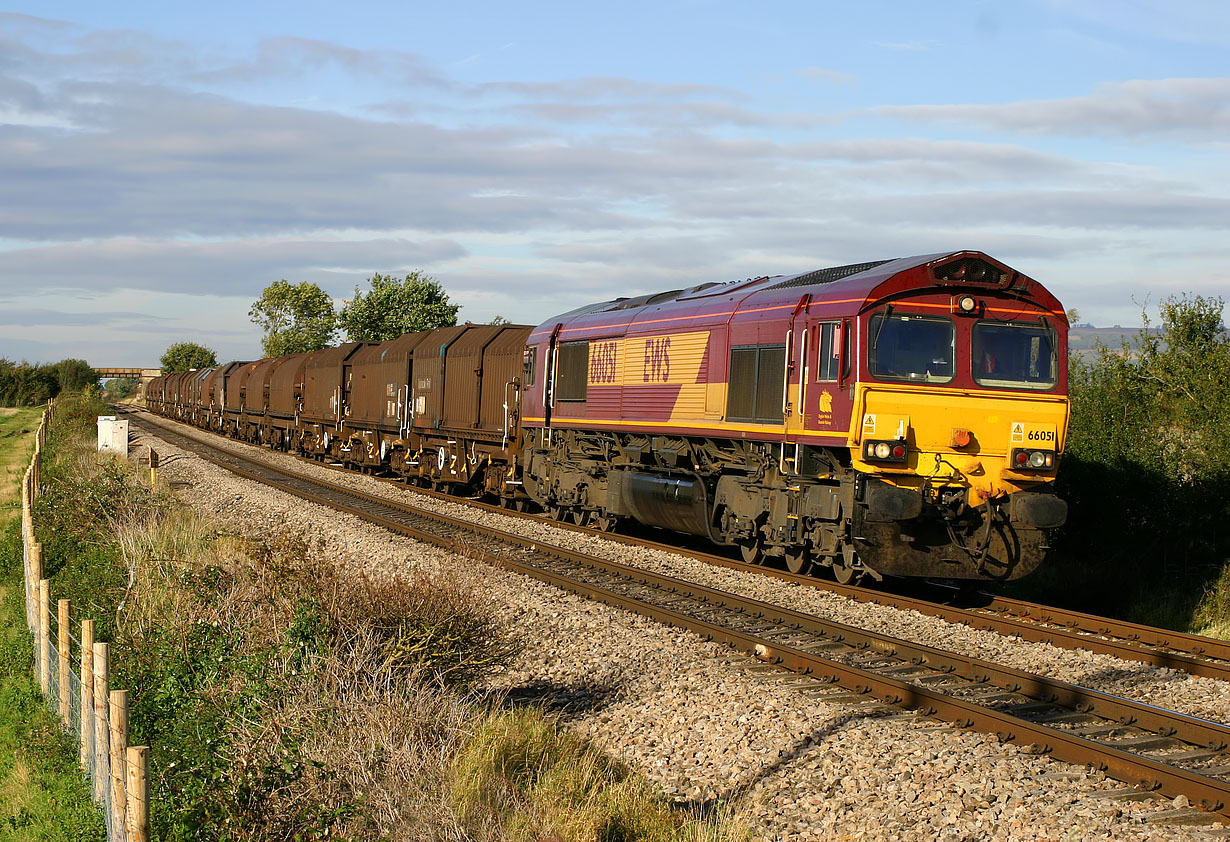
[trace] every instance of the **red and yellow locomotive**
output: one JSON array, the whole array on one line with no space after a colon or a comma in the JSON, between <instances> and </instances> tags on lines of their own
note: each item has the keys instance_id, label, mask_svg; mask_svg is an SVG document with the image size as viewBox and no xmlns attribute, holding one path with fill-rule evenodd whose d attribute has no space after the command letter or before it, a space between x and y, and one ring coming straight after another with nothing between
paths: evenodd
<instances>
[{"instance_id":1,"label":"red and yellow locomotive","mask_svg":"<svg viewBox=\"0 0 1230 842\"><path fill-rule=\"evenodd\" d=\"M1017 579L1041 563L1048 530L1064 523L1067 506L1050 491L1066 427L1066 317L1058 302L1040 284L979 252L958 252L830 268L798 275L716 284L582 308L541 325L529 336L525 372L525 489L534 499L606 522L622 516L740 546L746 560L781 555L796 572L819 562L845 581L862 574Z\"/></svg>"},{"instance_id":2,"label":"red and yellow locomotive","mask_svg":"<svg viewBox=\"0 0 1230 842\"><path fill-rule=\"evenodd\" d=\"M792 571L825 566L841 581L886 575L984 579L1018 579L1043 561L1048 531L1064 523L1067 508L1051 489L1066 430L1066 317L1057 300L1035 281L980 252L961 251L716 284L587 306L534 327L466 325L413 334L381 344L353 343L324 351L161 378L147 389L151 409L245 438L469 493L485 492L514 507L535 503L555 516L609 530L628 518L740 547L747 561L781 556Z\"/></svg>"}]
</instances>

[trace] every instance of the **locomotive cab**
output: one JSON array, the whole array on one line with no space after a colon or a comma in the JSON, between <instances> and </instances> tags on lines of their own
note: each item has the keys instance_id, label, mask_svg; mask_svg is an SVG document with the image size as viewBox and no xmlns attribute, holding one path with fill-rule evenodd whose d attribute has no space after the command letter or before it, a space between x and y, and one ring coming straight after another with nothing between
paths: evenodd
<instances>
[{"instance_id":1,"label":"locomotive cab","mask_svg":"<svg viewBox=\"0 0 1230 842\"><path fill-rule=\"evenodd\" d=\"M1058 308L1040 300L1036 284L984 258L962 257L929 268L935 285L870 303L859 319L866 338L854 403L849 444L852 467L865 477L860 537L887 559L879 569L909 575L935 575L947 568L958 577L1016 578L1033 570L1045 554L1046 532L1066 521L1066 504L1051 493L1068 421L1066 390L1066 319ZM974 286L970 277L984 279L988 287Z\"/></svg>"}]
</instances>

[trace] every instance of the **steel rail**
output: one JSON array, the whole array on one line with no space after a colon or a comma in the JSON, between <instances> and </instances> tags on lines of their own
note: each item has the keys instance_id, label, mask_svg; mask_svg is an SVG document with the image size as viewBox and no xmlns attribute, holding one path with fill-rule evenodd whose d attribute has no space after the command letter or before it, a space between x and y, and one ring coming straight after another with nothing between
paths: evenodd
<instances>
[{"instance_id":1,"label":"steel rail","mask_svg":"<svg viewBox=\"0 0 1230 842\"><path fill-rule=\"evenodd\" d=\"M319 479L311 478L224 450L225 458L209 459L242 476L259 481L455 551L483 554L485 560L735 646L757 657L809 675L823 675L851 689L1014 741L1033 744L1061 760L1095 766L1113 777L1172 795L1183 794L1208 809L1230 816L1230 781L1206 776L907 682L823 657L791 645L681 613L533 565L503 552L482 551L477 545L478 530L466 520L428 512ZM1016 692L1086 710L1113 721L1133 723L1193 744L1204 744L1219 752L1230 742L1230 728L1046 678L819 619L806 614L558 547L499 530L483 529L482 534L503 544L572 561L671 593L682 594L793 630L811 630L866 648ZM407 514L450 525L450 537L405 524ZM200 448L216 451L209 443L188 439ZM357 499L361 505L343 503L337 497ZM241 468L236 462L255 466L255 470Z\"/></svg>"}]
</instances>

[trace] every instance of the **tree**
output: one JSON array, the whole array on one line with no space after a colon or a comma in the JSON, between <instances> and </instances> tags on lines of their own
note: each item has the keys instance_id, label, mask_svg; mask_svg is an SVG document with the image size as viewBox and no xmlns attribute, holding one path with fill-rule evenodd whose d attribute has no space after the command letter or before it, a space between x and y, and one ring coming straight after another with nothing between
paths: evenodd
<instances>
[{"instance_id":1,"label":"tree","mask_svg":"<svg viewBox=\"0 0 1230 842\"><path fill-rule=\"evenodd\" d=\"M80 391L89 386L97 383L98 377L97 372L83 360L75 359L65 359L53 365L53 368L60 392L73 391Z\"/></svg>"},{"instance_id":2,"label":"tree","mask_svg":"<svg viewBox=\"0 0 1230 842\"><path fill-rule=\"evenodd\" d=\"M217 359L216 354L213 350L199 344L188 342L182 342L171 345L163 355L160 361L163 373L167 374L217 366Z\"/></svg>"},{"instance_id":3,"label":"tree","mask_svg":"<svg viewBox=\"0 0 1230 842\"><path fill-rule=\"evenodd\" d=\"M460 305L449 303L447 294L438 282L429 276L416 270L399 280L394 277L377 274L367 279L371 290L365 295L356 286L354 298L343 307L339 315L339 323L351 341L387 341L407 333L455 325Z\"/></svg>"},{"instance_id":4,"label":"tree","mask_svg":"<svg viewBox=\"0 0 1230 842\"><path fill-rule=\"evenodd\" d=\"M254 302L249 312L252 321L266 330L261 343L267 358L322 349L330 345L336 329L337 321L331 297L315 284L304 282L292 284L284 279L265 288L260 299Z\"/></svg>"},{"instance_id":5,"label":"tree","mask_svg":"<svg viewBox=\"0 0 1230 842\"><path fill-rule=\"evenodd\" d=\"M9 406L33 406L41 404L57 394L59 389L54 367L49 365L33 365L27 362L18 364L0 358L0 405Z\"/></svg>"},{"instance_id":6,"label":"tree","mask_svg":"<svg viewBox=\"0 0 1230 842\"><path fill-rule=\"evenodd\" d=\"M104 388L109 397L115 400L121 400L130 396L136 392L141 381L130 378L114 378L107 380L104 384Z\"/></svg>"}]
</instances>

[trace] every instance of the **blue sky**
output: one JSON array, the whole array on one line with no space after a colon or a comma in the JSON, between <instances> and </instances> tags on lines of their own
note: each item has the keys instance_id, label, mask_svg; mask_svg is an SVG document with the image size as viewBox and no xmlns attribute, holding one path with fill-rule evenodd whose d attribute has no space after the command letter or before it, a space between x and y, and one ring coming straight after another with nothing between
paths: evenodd
<instances>
[{"instance_id":1,"label":"blue sky","mask_svg":"<svg viewBox=\"0 0 1230 842\"><path fill-rule=\"evenodd\" d=\"M981 249L1038 279L1095 325L1139 324L1141 308L1182 292L1222 296L1230 287L1230 4L1222 2L831 2L490 3L324 3L94 4L45 1L9 3L0 16L0 357L48 361L75 355L98 365L150 365L175 340L203 341L225 359L257 357L260 337L246 312L265 286L279 279L316 282L340 300L372 274L423 270L440 280L467 319L535 323L589 301L692 284L961 248Z\"/></svg>"}]
</instances>

